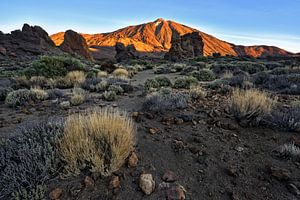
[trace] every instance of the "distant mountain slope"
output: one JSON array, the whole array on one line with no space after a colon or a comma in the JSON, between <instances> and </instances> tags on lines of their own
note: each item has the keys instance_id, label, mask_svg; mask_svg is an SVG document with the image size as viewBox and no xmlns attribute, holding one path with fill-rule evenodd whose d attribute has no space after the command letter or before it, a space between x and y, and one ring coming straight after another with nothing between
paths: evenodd
<instances>
[{"instance_id":1,"label":"distant mountain slope","mask_svg":"<svg viewBox=\"0 0 300 200\"><path fill-rule=\"evenodd\" d=\"M139 52L165 52L169 50L171 46L171 40L174 33L182 35L196 31L199 31L203 39L204 45L204 55L211 55L214 53L219 53L222 55L234 55L232 56L244 55L256 57L261 56L288 56L293 54L277 47L261 45L262 46L247 46L235 45L219 39L213 36L190 27L172 21L161 19L154 20L156 21L133 26L129 26L109 33L91 34L81 34L86 40L89 46L113 47L118 42L124 43L126 45L133 44ZM64 31L50 36L57 46L63 41Z\"/></svg>"}]
</instances>

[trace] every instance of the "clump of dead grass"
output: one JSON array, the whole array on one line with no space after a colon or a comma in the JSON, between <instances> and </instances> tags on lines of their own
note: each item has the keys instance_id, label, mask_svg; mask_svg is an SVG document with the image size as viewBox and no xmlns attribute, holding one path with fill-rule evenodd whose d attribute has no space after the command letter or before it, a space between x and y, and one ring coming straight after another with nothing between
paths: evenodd
<instances>
[{"instance_id":1,"label":"clump of dead grass","mask_svg":"<svg viewBox=\"0 0 300 200\"><path fill-rule=\"evenodd\" d=\"M276 101L276 99L270 97L268 93L255 89L243 90L239 89L235 89L232 93L231 98L231 111L235 118L243 125L257 125L261 120L264 116L269 115Z\"/></svg>"},{"instance_id":2,"label":"clump of dead grass","mask_svg":"<svg viewBox=\"0 0 300 200\"><path fill-rule=\"evenodd\" d=\"M84 113L71 115L67 118L65 126L64 134L60 142L59 147L63 157L67 164L66 169L68 172L75 173L79 173L82 169L87 169L93 172L97 172L105 176L109 175L113 172L117 170L123 165L125 160L133 149L134 143L135 128L132 119L124 112L114 109L100 109L98 110L89 110Z\"/></svg>"}]
</instances>

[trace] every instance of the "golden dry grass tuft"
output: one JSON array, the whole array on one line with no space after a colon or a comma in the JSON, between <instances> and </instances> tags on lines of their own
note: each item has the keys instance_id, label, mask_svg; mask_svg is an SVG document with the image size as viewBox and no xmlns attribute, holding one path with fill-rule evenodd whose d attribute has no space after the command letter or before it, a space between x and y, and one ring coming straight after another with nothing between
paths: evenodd
<instances>
[{"instance_id":1,"label":"golden dry grass tuft","mask_svg":"<svg viewBox=\"0 0 300 200\"><path fill-rule=\"evenodd\" d=\"M271 98L268 93L255 89L243 90L239 89L235 89L232 93L231 98L231 110L233 114L239 122L241 122L245 124L251 124L259 122L262 118L264 116L268 115L271 111L276 102L276 99Z\"/></svg>"},{"instance_id":2,"label":"golden dry grass tuft","mask_svg":"<svg viewBox=\"0 0 300 200\"><path fill-rule=\"evenodd\" d=\"M97 73L97 77L101 78L105 78L108 77L108 73L105 71L100 71Z\"/></svg>"},{"instance_id":3,"label":"golden dry grass tuft","mask_svg":"<svg viewBox=\"0 0 300 200\"><path fill-rule=\"evenodd\" d=\"M70 73L69 71L65 77L65 81L69 83L74 86L78 86L85 81L86 77L85 73L82 71L71 71Z\"/></svg>"},{"instance_id":4,"label":"golden dry grass tuft","mask_svg":"<svg viewBox=\"0 0 300 200\"><path fill-rule=\"evenodd\" d=\"M123 165L125 160L133 149L135 138L135 128L133 122L126 113L115 109L101 109L97 110L89 110L84 113L71 115L67 118L63 137L59 144L60 151L67 164L67 171L73 173L79 173L81 169L88 168L93 172L98 172L105 176L109 175L113 172L117 170Z\"/></svg>"},{"instance_id":5,"label":"golden dry grass tuft","mask_svg":"<svg viewBox=\"0 0 300 200\"><path fill-rule=\"evenodd\" d=\"M129 72L125 69L121 68L118 68L114 70L112 74L115 76L120 77L128 77L129 76Z\"/></svg>"},{"instance_id":6,"label":"golden dry grass tuft","mask_svg":"<svg viewBox=\"0 0 300 200\"><path fill-rule=\"evenodd\" d=\"M70 99L70 103L74 106L80 105L80 104L84 103L84 102L86 98L86 91L84 89L80 88L74 88L72 94L71 98Z\"/></svg>"},{"instance_id":7,"label":"golden dry grass tuft","mask_svg":"<svg viewBox=\"0 0 300 200\"><path fill-rule=\"evenodd\" d=\"M48 99L49 96L47 92L44 90L38 87L34 87L30 89L30 90L34 96L37 100L44 100Z\"/></svg>"}]
</instances>

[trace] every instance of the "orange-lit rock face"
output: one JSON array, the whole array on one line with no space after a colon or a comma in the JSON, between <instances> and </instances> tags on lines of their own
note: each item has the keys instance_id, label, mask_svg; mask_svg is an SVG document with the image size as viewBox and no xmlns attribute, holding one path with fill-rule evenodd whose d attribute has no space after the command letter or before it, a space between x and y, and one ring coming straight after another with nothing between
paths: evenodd
<instances>
[{"instance_id":1,"label":"orange-lit rock face","mask_svg":"<svg viewBox=\"0 0 300 200\"><path fill-rule=\"evenodd\" d=\"M162 19L158 19L153 22L132 26L126 27L110 33L96 34L80 34L86 39L88 46L95 46L110 47L115 46L117 42L123 43L126 46L132 44L134 45L137 51L144 52L167 52L171 47L171 40L174 33L181 35L197 31L197 30L175 22ZM262 46L248 47L235 45L218 39L208 34L199 31L204 43L203 51L205 56L218 52L222 55L231 55L235 56L240 55L248 55L256 57L263 55L273 55L273 53L277 55L288 55L289 53L281 49L273 47ZM60 32L51 36L56 45L62 44L64 33Z\"/></svg>"}]
</instances>

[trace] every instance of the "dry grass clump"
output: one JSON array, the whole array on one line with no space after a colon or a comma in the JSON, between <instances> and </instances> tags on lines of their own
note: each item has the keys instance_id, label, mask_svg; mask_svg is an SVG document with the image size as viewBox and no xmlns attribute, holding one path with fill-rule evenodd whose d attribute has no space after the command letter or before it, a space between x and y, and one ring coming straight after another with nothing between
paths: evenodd
<instances>
[{"instance_id":1,"label":"dry grass clump","mask_svg":"<svg viewBox=\"0 0 300 200\"><path fill-rule=\"evenodd\" d=\"M268 94L266 92L254 89L244 90L239 89L235 89L232 94L231 97L231 110L236 119L242 124L247 125L245 124L252 125L257 124L262 118L270 113L276 101L275 99L270 98Z\"/></svg>"},{"instance_id":2,"label":"dry grass clump","mask_svg":"<svg viewBox=\"0 0 300 200\"><path fill-rule=\"evenodd\" d=\"M105 78L108 77L108 73L105 71L100 71L97 73L97 77L101 78Z\"/></svg>"},{"instance_id":3,"label":"dry grass clump","mask_svg":"<svg viewBox=\"0 0 300 200\"><path fill-rule=\"evenodd\" d=\"M112 74L115 76L120 77L128 77L129 76L129 72L125 69L121 68L118 68L114 70Z\"/></svg>"},{"instance_id":4,"label":"dry grass clump","mask_svg":"<svg viewBox=\"0 0 300 200\"><path fill-rule=\"evenodd\" d=\"M70 103L74 106L80 105L80 104L84 103L84 102L86 98L86 91L84 89L78 88L74 88L73 91L70 101Z\"/></svg>"},{"instance_id":5,"label":"dry grass clump","mask_svg":"<svg viewBox=\"0 0 300 200\"><path fill-rule=\"evenodd\" d=\"M84 82L86 78L86 76L84 72L82 71L71 71L70 73L69 71L65 77L67 83L68 81L71 85L75 86L78 86Z\"/></svg>"},{"instance_id":6,"label":"dry grass clump","mask_svg":"<svg viewBox=\"0 0 300 200\"><path fill-rule=\"evenodd\" d=\"M204 99L206 96L206 91L204 91L202 87L198 86L193 86L189 91L189 95L191 98L191 99L195 100Z\"/></svg>"},{"instance_id":7,"label":"dry grass clump","mask_svg":"<svg viewBox=\"0 0 300 200\"><path fill-rule=\"evenodd\" d=\"M101 109L97 110L90 110L85 113L71 115L67 118L65 126L64 134L60 142L59 147L63 157L67 164L66 169L68 172L75 173L79 173L80 170L87 169L93 172L97 172L106 176L119 169L123 165L125 160L133 149L135 130L133 122L127 115L125 112L121 112L115 109Z\"/></svg>"},{"instance_id":8,"label":"dry grass clump","mask_svg":"<svg viewBox=\"0 0 300 200\"><path fill-rule=\"evenodd\" d=\"M33 87L35 88L31 88L31 91L37 100L45 100L49 98L49 97L48 93L44 90L38 87Z\"/></svg>"}]
</instances>

